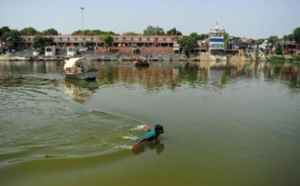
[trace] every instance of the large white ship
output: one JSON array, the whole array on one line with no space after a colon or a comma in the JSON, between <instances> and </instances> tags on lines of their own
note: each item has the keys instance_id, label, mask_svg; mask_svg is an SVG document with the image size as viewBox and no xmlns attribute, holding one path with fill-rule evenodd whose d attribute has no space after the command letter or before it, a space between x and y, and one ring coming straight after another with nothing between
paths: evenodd
<instances>
[{"instance_id":1,"label":"large white ship","mask_svg":"<svg viewBox=\"0 0 300 186\"><path fill-rule=\"evenodd\" d=\"M210 61L227 61L227 58L225 54L225 50L224 39L225 29L223 28L219 28L218 23L217 23L215 28L211 29L208 35L208 52L210 57Z\"/></svg>"},{"instance_id":2,"label":"large white ship","mask_svg":"<svg viewBox=\"0 0 300 186\"><path fill-rule=\"evenodd\" d=\"M224 44L224 36L225 32L224 28L220 29L217 22L215 28L211 29L209 35L209 44L208 48L209 54L214 55L224 55L224 49L225 51Z\"/></svg>"}]
</instances>

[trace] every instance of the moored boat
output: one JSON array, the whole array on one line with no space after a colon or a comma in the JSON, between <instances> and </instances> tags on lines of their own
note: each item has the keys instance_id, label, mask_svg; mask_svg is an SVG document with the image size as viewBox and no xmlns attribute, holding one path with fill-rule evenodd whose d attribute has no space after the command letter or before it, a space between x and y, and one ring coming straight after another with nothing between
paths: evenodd
<instances>
[{"instance_id":1,"label":"moored boat","mask_svg":"<svg viewBox=\"0 0 300 186\"><path fill-rule=\"evenodd\" d=\"M98 73L97 69L94 68L91 61L90 62L87 58L81 57L79 58L71 58L65 61L64 68L64 74L66 78L78 79L85 80L92 80L96 79L97 73Z\"/></svg>"},{"instance_id":2,"label":"moored boat","mask_svg":"<svg viewBox=\"0 0 300 186\"><path fill-rule=\"evenodd\" d=\"M135 61L134 64L136 67L149 67L150 66L149 62L145 61L147 62Z\"/></svg>"},{"instance_id":3,"label":"moored boat","mask_svg":"<svg viewBox=\"0 0 300 186\"><path fill-rule=\"evenodd\" d=\"M147 58L146 57L142 57L138 56L135 58L134 65L135 66L147 67L150 66L150 63L149 63Z\"/></svg>"}]
</instances>

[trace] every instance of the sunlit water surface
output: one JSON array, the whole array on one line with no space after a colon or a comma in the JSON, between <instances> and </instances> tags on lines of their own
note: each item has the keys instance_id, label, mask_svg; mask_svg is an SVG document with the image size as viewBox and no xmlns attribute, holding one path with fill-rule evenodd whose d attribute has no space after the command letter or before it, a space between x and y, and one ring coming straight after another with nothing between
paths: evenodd
<instances>
[{"instance_id":1,"label":"sunlit water surface","mask_svg":"<svg viewBox=\"0 0 300 186\"><path fill-rule=\"evenodd\" d=\"M170 62L153 62L149 68L136 68L129 62L96 62L96 66L99 71L97 81L81 81L64 79L62 72L63 62L18 62L0 61L0 185L23 185L125 185L220 185L231 186L236 185L293 186L300 185L300 112L300 78L299 65L290 64L278 65L267 63L244 63L224 68L207 66L200 63ZM146 143L135 150L130 150L134 138L144 133L141 124L152 126L159 123L164 126L165 132L157 143Z\"/></svg>"}]
</instances>

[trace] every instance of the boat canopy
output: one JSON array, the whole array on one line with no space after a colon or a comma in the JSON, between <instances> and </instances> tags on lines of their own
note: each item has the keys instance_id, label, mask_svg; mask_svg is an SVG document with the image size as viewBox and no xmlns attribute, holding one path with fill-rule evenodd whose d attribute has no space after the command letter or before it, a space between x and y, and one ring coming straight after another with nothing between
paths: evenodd
<instances>
[{"instance_id":1,"label":"boat canopy","mask_svg":"<svg viewBox=\"0 0 300 186\"><path fill-rule=\"evenodd\" d=\"M87 62L87 59L85 57L82 57L78 58L70 58L69 61L68 59L64 65L64 70L66 70L66 68L73 68L77 66L77 64L78 64L80 63L78 62L83 63Z\"/></svg>"}]
</instances>

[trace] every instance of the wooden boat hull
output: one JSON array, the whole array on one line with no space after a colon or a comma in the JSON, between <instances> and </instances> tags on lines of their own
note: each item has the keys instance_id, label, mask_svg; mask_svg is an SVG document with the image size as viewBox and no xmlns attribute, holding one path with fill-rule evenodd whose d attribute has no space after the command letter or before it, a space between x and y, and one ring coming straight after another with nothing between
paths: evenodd
<instances>
[{"instance_id":1,"label":"wooden boat hull","mask_svg":"<svg viewBox=\"0 0 300 186\"><path fill-rule=\"evenodd\" d=\"M149 67L150 65L148 61L135 61L134 64L134 66L139 67Z\"/></svg>"},{"instance_id":2,"label":"wooden boat hull","mask_svg":"<svg viewBox=\"0 0 300 186\"><path fill-rule=\"evenodd\" d=\"M92 80L96 79L97 73L97 71L95 70L91 70L93 71L88 71L81 73L77 74L73 74L67 73L65 75L66 78L76 79L85 80Z\"/></svg>"}]
</instances>

